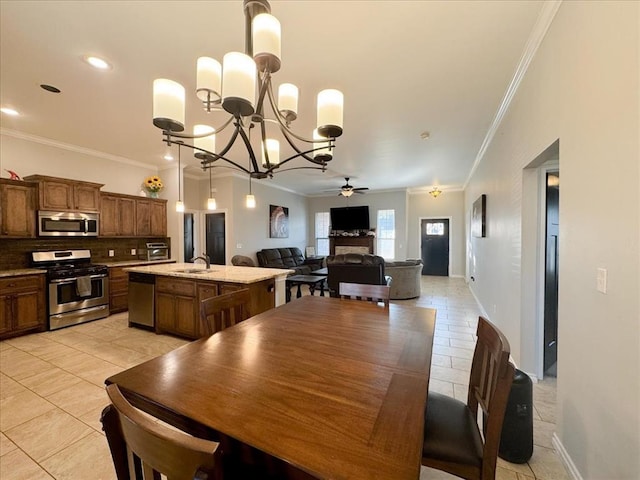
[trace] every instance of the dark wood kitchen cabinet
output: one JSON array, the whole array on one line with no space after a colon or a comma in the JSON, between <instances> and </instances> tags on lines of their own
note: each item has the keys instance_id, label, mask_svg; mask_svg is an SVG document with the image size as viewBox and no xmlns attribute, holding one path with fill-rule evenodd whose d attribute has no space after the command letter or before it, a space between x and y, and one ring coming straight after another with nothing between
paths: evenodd
<instances>
[{"instance_id":1,"label":"dark wood kitchen cabinet","mask_svg":"<svg viewBox=\"0 0 640 480\"><path fill-rule=\"evenodd\" d=\"M99 212L100 207L100 189L104 184L100 184L40 175L32 175L24 178L24 180L38 183L38 210L63 211Z\"/></svg>"},{"instance_id":2,"label":"dark wood kitchen cabinet","mask_svg":"<svg viewBox=\"0 0 640 480\"><path fill-rule=\"evenodd\" d=\"M100 198L100 236L125 236L132 237L136 235L136 228L135 224L136 216L136 205L137 201L135 197L125 195L106 193L101 193Z\"/></svg>"},{"instance_id":3,"label":"dark wood kitchen cabinet","mask_svg":"<svg viewBox=\"0 0 640 480\"><path fill-rule=\"evenodd\" d=\"M166 209L167 201L162 199L156 199L147 198L136 200L136 235L148 237L167 237L167 213Z\"/></svg>"},{"instance_id":4,"label":"dark wood kitchen cabinet","mask_svg":"<svg viewBox=\"0 0 640 480\"><path fill-rule=\"evenodd\" d=\"M109 306L111 314L122 312L128 310L129 275L124 270L125 267L109 267Z\"/></svg>"},{"instance_id":5,"label":"dark wood kitchen cabinet","mask_svg":"<svg viewBox=\"0 0 640 480\"><path fill-rule=\"evenodd\" d=\"M156 277L155 296L156 326L156 332L166 332L190 338L198 338L198 322L194 321L198 317L196 297L196 283L192 280L183 280L170 277Z\"/></svg>"},{"instance_id":6,"label":"dark wood kitchen cabinet","mask_svg":"<svg viewBox=\"0 0 640 480\"><path fill-rule=\"evenodd\" d=\"M10 237L13 238L34 238L36 235L36 185L25 182L5 179L0 179L0 238Z\"/></svg>"},{"instance_id":7,"label":"dark wood kitchen cabinet","mask_svg":"<svg viewBox=\"0 0 640 480\"><path fill-rule=\"evenodd\" d=\"M45 277L44 273L35 275L20 275L0 278L0 340L36 331L46 331Z\"/></svg>"}]
</instances>

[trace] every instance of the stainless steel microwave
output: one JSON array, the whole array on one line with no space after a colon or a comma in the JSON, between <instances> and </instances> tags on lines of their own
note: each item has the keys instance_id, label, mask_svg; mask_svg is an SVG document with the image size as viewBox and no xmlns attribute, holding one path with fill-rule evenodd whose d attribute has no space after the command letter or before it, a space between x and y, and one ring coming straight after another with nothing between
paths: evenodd
<instances>
[{"instance_id":1,"label":"stainless steel microwave","mask_svg":"<svg viewBox=\"0 0 640 480\"><path fill-rule=\"evenodd\" d=\"M38 211L38 236L72 236L87 237L98 236L98 222L99 218L97 213L64 212Z\"/></svg>"}]
</instances>

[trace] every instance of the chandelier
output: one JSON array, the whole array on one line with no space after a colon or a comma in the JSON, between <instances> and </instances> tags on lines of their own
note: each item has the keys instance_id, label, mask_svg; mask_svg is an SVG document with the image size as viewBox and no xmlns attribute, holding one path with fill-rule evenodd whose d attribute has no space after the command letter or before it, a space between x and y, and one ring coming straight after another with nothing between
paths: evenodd
<instances>
[{"instance_id":1,"label":"chandelier","mask_svg":"<svg viewBox=\"0 0 640 480\"><path fill-rule=\"evenodd\" d=\"M437 198L442 192L443 191L439 190L437 186L434 186L432 190L428 192L432 197Z\"/></svg>"},{"instance_id":2,"label":"chandelier","mask_svg":"<svg viewBox=\"0 0 640 480\"><path fill-rule=\"evenodd\" d=\"M167 79L155 79L153 85L153 124L162 130L167 147L176 144L193 149L204 170L212 168L215 162L222 160L224 165L241 171L257 179L271 177L277 172L299 169L318 169L324 171L328 162L332 159L335 140L343 131L343 93L334 89L322 90L317 97L317 127L310 136L301 136L291 131L291 124L298 116L298 87L287 82L279 86L277 102L273 92L272 75L281 68L280 23L270 12L268 0L244 0L243 5L245 16L245 53L231 52L224 55L222 65L213 58L203 57L197 58L197 83L196 94L206 112L221 111L230 114L219 126L195 125L192 134L185 133L185 88L177 82ZM291 156L280 160L280 142L267 132L267 123L274 125L294 152ZM249 163L233 160L227 154L238 139L246 147ZM216 135L230 126L234 127L228 142L223 148L216 148ZM254 128L260 133L260 161L251 143L251 132ZM285 164L299 157L310 163L305 166L282 168ZM296 145L296 141L307 144L303 147ZM192 145L185 140L194 140Z\"/></svg>"}]
</instances>

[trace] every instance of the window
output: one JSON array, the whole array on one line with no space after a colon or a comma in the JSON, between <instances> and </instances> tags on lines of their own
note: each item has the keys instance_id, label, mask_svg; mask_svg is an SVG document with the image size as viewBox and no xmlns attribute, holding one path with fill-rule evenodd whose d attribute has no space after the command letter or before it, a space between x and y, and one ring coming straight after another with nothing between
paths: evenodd
<instances>
[{"instance_id":1,"label":"window","mask_svg":"<svg viewBox=\"0 0 640 480\"><path fill-rule=\"evenodd\" d=\"M330 216L329 212L316 212L315 217L315 226L316 248L316 254L319 256L329 256L329 237Z\"/></svg>"},{"instance_id":2,"label":"window","mask_svg":"<svg viewBox=\"0 0 640 480\"><path fill-rule=\"evenodd\" d=\"M386 259L393 259L395 255L395 210L391 209L387 210L377 210L377 255L381 256Z\"/></svg>"},{"instance_id":3,"label":"window","mask_svg":"<svg viewBox=\"0 0 640 480\"><path fill-rule=\"evenodd\" d=\"M444 235L444 223L440 222L428 222L426 225L426 235L437 235L441 236Z\"/></svg>"}]
</instances>

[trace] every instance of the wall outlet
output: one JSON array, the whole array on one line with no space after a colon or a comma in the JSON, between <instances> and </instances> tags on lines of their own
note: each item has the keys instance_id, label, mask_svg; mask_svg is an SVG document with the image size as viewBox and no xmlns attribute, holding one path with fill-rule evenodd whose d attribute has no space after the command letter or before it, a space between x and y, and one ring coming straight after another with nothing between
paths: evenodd
<instances>
[{"instance_id":1,"label":"wall outlet","mask_svg":"<svg viewBox=\"0 0 640 480\"><path fill-rule=\"evenodd\" d=\"M108 256L110 257L114 257L114 250L108 250Z\"/></svg>"},{"instance_id":2,"label":"wall outlet","mask_svg":"<svg viewBox=\"0 0 640 480\"><path fill-rule=\"evenodd\" d=\"M607 293L607 269L603 268L598 268L597 271L597 290L602 293L605 294Z\"/></svg>"},{"instance_id":3,"label":"wall outlet","mask_svg":"<svg viewBox=\"0 0 640 480\"><path fill-rule=\"evenodd\" d=\"M136 249L131 249L131 255L136 255Z\"/></svg>"}]
</instances>

